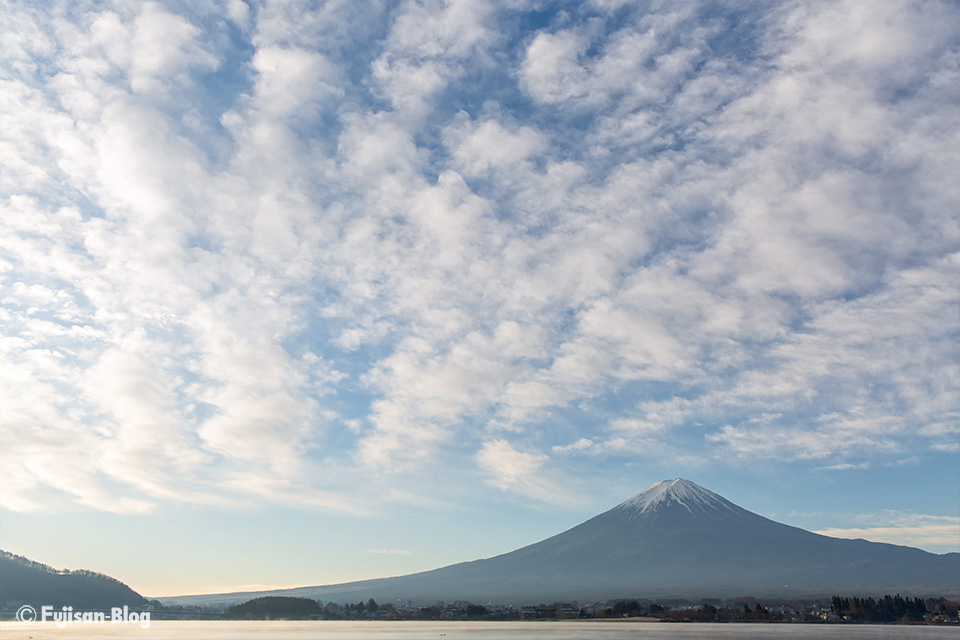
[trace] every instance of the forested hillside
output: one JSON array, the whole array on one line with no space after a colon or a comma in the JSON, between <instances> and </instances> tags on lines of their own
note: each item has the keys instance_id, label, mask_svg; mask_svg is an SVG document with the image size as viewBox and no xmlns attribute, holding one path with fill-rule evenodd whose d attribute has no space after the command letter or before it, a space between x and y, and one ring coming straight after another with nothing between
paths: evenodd
<instances>
[{"instance_id":1,"label":"forested hillside","mask_svg":"<svg viewBox=\"0 0 960 640\"><path fill-rule=\"evenodd\" d=\"M57 570L47 565L4 551L0 550L0 606L7 604L29 604L37 608L48 605L58 608L64 606L72 606L76 609L92 609L145 604L145 598L123 583L109 576L89 570Z\"/></svg>"}]
</instances>

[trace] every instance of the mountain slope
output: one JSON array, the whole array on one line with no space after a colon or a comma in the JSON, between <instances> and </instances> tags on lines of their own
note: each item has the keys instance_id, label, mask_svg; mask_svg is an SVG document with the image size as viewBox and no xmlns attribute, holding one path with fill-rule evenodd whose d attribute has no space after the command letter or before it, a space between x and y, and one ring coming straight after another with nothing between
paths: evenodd
<instances>
[{"instance_id":1,"label":"mountain slope","mask_svg":"<svg viewBox=\"0 0 960 640\"><path fill-rule=\"evenodd\" d=\"M91 571L58 571L48 566L5 551L0 551L0 606L6 602L28 604L38 608L46 604L58 609L63 606L72 606L78 609L103 609L126 605L145 605L145 599L125 584L111 577Z\"/></svg>"},{"instance_id":2,"label":"mountain slope","mask_svg":"<svg viewBox=\"0 0 960 640\"><path fill-rule=\"evenodd\" d=\"M685 479L658 482L621 504L573 528L545 540L499 556L405 576L350 583L270 592L344 602L373 597L379 601L399 599L425 602L462 600L505 602L602 599L620 597L718 597L750 594L794 596L827 595L838 592L923 594L960 592L960 554L935 555L918 549L860 540L835 539L779 523L748 511ZM174 598L168 601L183 603L233 602L265 593Z\"/></svg>"}]
</instances>

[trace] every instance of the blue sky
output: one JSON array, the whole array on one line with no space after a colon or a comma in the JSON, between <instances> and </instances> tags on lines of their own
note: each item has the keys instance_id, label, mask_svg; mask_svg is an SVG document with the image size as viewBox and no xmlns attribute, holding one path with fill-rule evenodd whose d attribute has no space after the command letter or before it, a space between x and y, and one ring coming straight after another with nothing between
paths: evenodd
<instances>
[{"instance_id":1,"label":"blue sky","mask_svg":"<svg viewBox=\"0 0 960 640\"><path fill-rule=\"evenodd\" d=\"M960 551L960 118L960 12L953 2L930 0L576 2L451 0L447 2L263 1L6 3L0 23L0 374L2 433L0 547L55 566L104 570L151 596L336 582L404 573L505 552L570 527L662 479L683 476L763 515L808 529L945 551Z\"/></svg>"}]
</instances>

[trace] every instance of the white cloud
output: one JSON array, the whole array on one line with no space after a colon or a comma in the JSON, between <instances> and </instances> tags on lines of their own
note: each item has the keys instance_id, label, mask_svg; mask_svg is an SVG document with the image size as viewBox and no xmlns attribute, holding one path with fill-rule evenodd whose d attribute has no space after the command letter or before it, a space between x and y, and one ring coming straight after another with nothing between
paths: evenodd
<instances>
[{"instance_id":1,"label":"white cloud","mask_svg":"<svg viewBox=\"0 0 960 640\"><path fill-rule=\"evenodd\" d=\"M832 537L860 539L935 550L939 552L960 552L960 518L952 516L937 516L890 511L880 516L871 516L872 526L848 528L829 528L815 532Z\"/></svg>"},{"instance_id":2,"label":"white cloud","mask_svg":"<svg viewBox=\"0 0 960 640\"><path fill-rule=\"evenodd\" d=\"M493 38L493 34L485 24L491 7L488 3L476 0L457 0L439 5L425 5L418 2L405 2L398 11L390 30L384 53L372 64L373 75L379 83L384 95L391 103L398 117L404 121L418 123L433 109L432 100L449 82L462 74L465 58L471 55L476 56L485 50L480 45Z\"/></svg>"},{"instance_id":3,"label":"white cloud","mask_svg":"<svg viewBox=\"0 0 960 640\"><path fill-rule=\"evenodd\" d=\"M960 452L960 443L955 442L951 443L937 443L932 445L931 448L936 451L944 452L949 453L955 453Z\"/></svg>"},{"instance_id":4,"label":"white cloud","mask_svg":"<svg viewBox=\"0 0 960 640\"><path fill-rule=\"evenodd\" d=\"M544 455L519 451L504 440L498 439L485 442L483 446L477 454L477 460L479 465L490 477L489 481L499 488L504 489L514 488L519 485L529 485L548 457Z\"/></svg>"},{"instance_id":5,"label":"white cloud","mask_svg":"<svg viewBox=\"0 0 960 640\"><path fill-rule=\"evenodd\" d=\"M295 113L301 116L309 112L310 105L323 100L326 96L337 97L342 96L342 90L338 88L337 70L321 54L301 49L288 49L277 47L260 47L254 55L251 64L259 75L256 88L258 106L277 114Z\"/></svg>"},{"instance_id":6,"label":"white cloud","mask_svg":"<svg viewBox=\"0 0 960 640\"><path fill-rule=\"evenodd\" d=\"M230 19L240 27L245 28L249 26L250 10L249 5L243 0L228 0L226 7L227 13Z\"/></svg>"},{"instance_id":7,"label":"white cloud","mask_svg":"<svg viewBox=\"0 0 960 640\"><path fill-rule=\"evenodd\" d=\"M530 127L518 127L512 131L495 120L487 120L479 123L465 122L462 127L448 127L444 134L447 146L451 148L457 163L467 175L482 175L492 170L509 171L514 170L516 165L545 148L544 136Z\"/></svg>"},{"instance_id":8,"label":"white cloud","mask_svg":"<svg viewBox=\"0 0 960 640\"><path fill-rule=\"evenodd\" d=\"M191 66L214 71L220 62L197 41L202 31L181 16L166 12L158 3L148 2L142 5L142 10L133 23L133 36L128 45L131 57L130 64L130 86L133 91L139 93L154 91L163 83L172 81L183 82Z\"/></svg>"},{"instance_id":9,"label":"white cloud","mask_svg":"<svg viewBox=\"0 0 960 640\"><path fill-rule=\"evenodd\" d=\"M610 428L615 432L629 433L634 435L643 434L653 434L664 431L671 426L669 422L663 421L659 413L654 412L645 416L644 419L622 418L612 421Z\"/></svg>"},{"instance_id":10,"label":"white cloud","mask_svg":"<svg viewBox=\"0 0 960 640\"><path fill-rule=\"evenodd\" d=\"M552 32L540 31L528 44L520 71L521 87L538 102L575 108L606 107L610 111L600 111L612 120L643 118L643 110L658 107L673 98L685 83L692 81L695 69L704 59L708 47L707 40L723 28L709 20L693 24L696 17L689 7L672 6L662 12L650 12L624 27L611 32L605 32L596 20L580 23L573 27Z\"/></svg>"},{"instance_id":11,"label":"white cloud","mask_svg":"<svg viewBox=\"0 0 960 640\"><path fill-rule=\"evenodd\" d=\"M576 441L568 445L562 446L553 446L552 451L556 453L566 454L567 453L579 453L591 450L595 444L592 440L585 438L581 438Z\"/></svg>"},{"instance_id":12,"label":"white cloud","mask_svg":"<svg viewBox=\"0 0 960 640\"><path fill-rule=\"evenodd\" d=\"M861 470L869 468L869 463L861 463L857 464L851 463L838 463L838 464L822 467L817 467L816 470L837 470L841 471L846 470Z\"/></svg>"},{"instance_id":13,"label":"white cloud","mask_svg":"<svg viewBox=\"0 0 960 640\"><path fill-rule=\"evenodd\" d=\"M589 72L580 65L578 59L588 47L588 41L566 30L555 34L539 33L529 45L523 64L521 75L524 87L537 101L551 103L586 94L589 88L585 83Z\"/></svg>"},{"instance_id":14,"label":"white cloud","mask_svg":"<svg viewBox=\"0 0 960 640\"><path fill-rule=\"evenodd\" d=\"M583 504L586 500L578 493L576 485L568 481L564 482L550 462L550 457L544 454L522 451L503 439L486 440L475 455L476 462L489 485L508 492L544 503L569 508Z\"/></svg>"}]
</instances>

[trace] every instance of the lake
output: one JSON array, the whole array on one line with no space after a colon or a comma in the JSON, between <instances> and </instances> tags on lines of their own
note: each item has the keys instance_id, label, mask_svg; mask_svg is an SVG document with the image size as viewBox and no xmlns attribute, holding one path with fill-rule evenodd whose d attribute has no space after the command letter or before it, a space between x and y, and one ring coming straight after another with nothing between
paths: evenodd
<instances>
[{"instance_id":1,"label":"lake","mask_svg":"<svg viewBox=\"0 0 960 640\"><path fill-rule=\"evenodd\" d=\"M150 640L346 640L613 640L641 639L696 640L728 639L767 640L817 639L834 640L859 639L958 640L958 627L871 625L732 624L611 621L522 622L292 621L269 622L248 621L152 621L148 629L122 624L73 624L61 629L50 623L26 625L15 621L0 622L0 636L5 640L46 640L76 638L87 640L124 638Z\"/></svg>"}]
</instances>

